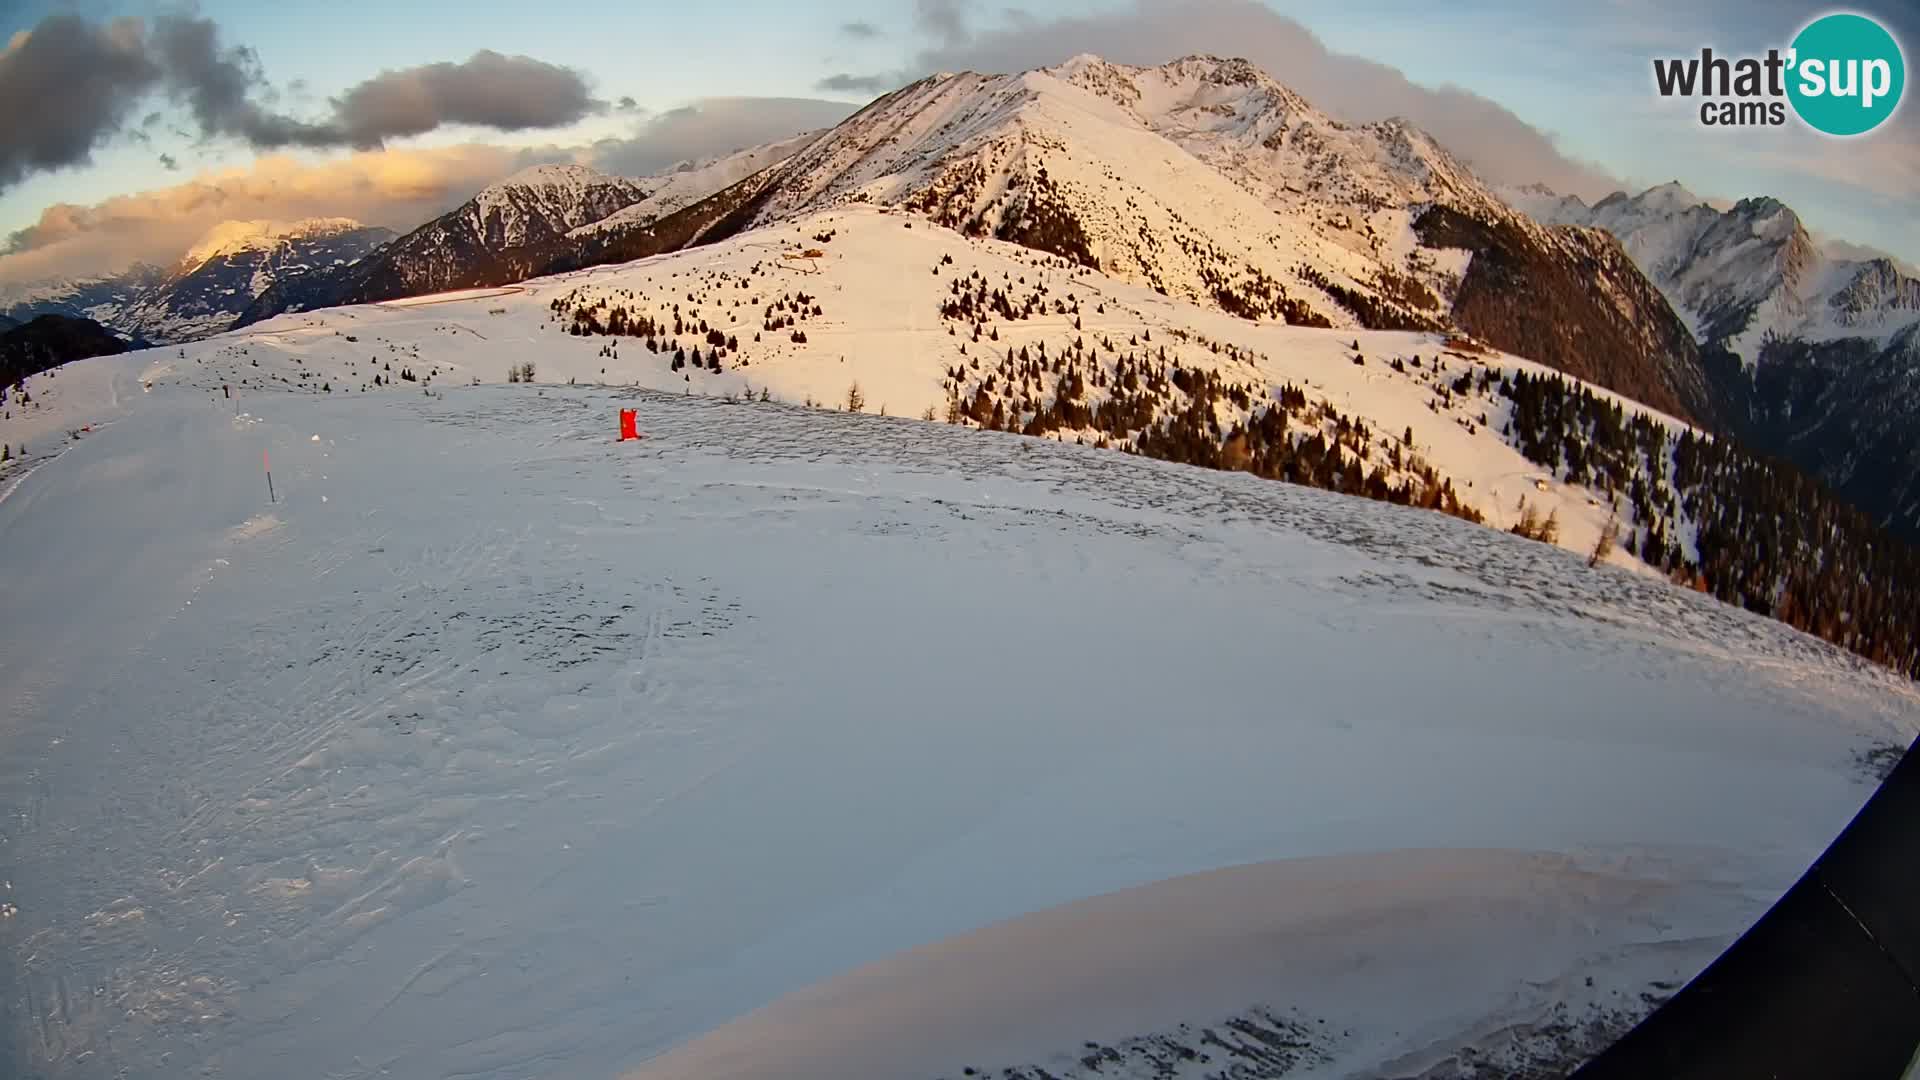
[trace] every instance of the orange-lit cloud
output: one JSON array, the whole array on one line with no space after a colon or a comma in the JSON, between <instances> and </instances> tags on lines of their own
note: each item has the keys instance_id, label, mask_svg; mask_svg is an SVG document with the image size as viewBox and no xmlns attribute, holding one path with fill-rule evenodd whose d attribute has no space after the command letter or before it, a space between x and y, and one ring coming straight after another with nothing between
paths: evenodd
<instances>
[{"instance_id":1,"label":"orange-lit cloud","mask_svg":"<svg viewBox=\"0 0 1920 1080\"><path fill-rule=\"evenodd\" d=\"M566 151L468 144L442 148L371 151L315 162L284 155L261 157L246 167L211 171L175 186L118 196L91 206L59 204L46 208L34 224L13 234L0 260L0 285L119 270L138 261L168 265L210 228L229 220L295 220L308 217L346 217L405 231L464 201L487 184L528 165L568 158Z\"/></svg>"}]
</instances>

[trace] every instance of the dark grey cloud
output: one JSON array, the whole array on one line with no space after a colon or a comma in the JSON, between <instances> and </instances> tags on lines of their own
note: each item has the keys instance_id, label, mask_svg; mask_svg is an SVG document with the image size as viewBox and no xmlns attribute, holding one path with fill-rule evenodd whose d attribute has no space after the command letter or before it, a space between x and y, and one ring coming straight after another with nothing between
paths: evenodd
<instances>
[{"instance_id":1,"label":"dark grey cloud","mask_svg":"<svg viewBox=\"0 0 1920 1080\"><path fill-rule=\"evenodd\" d=\"M846 37L863 40L870 40L880 37L882 33L879 27L871 22L856 20L842 23L839 28L839 32Z\"/></svg>"},{"instance_id":2,"label":"dark grey cloud","mask_svg":"<svg viewBox=\"0 0 1920 1080\"><path fill-rule=\"evenodd\" d=\"M970 35L969 26L972 5L965 0L916 0L915 26L922 33L943 46L962 44Z\"/></svg>"},{"instance_id":3,"label":"dark grey cloud","mask_svg":"<svg viewBox=\"0 0 1920 1080\"><path fill-rule=\"evenodd\" d=\"M524 56L509 56L484 49L462 63L435 63L381 74L363 82L333 100L333 125L357 146L373 146L388 138L421 134L445 125L462 124L511 132L556 127L572 123L604 107L593 99L583 76L575 70Z\"/></svg>"},{"instance_id":4,"label":"dark grey cloud","mask_svg":"<svg viewBox=\"0 0 1920 1080\"><path fill-rule=\"evenodd\" d=\"M508 131L563 126L600 109L580 72L529 58L482 51L462 63L438 63L379 74L330 101L328 113L308 120L271 109L276 97L252 49L223 43L213 20L183 15L91 21L72 14L50 15L0 48L0 101L33 103L0 123L0 191L32 174L88 163L94 150L116 137L156 126L161 113L150 112L136 125L131 123L142 103L159 94L173 103L199 139L234 138L260 149L381 146L386 139L420 134L445 125L472 125Z\"/></svg>"},{"instance_id":5,"label":"dark grey cloud","mask_svg":"<svg viewBox=\"0 0 1920 1080\"><path fill-rule=\"evenodd\" d=\"M178 171L179 167L177 160L173 155L163 153L158 156L158 160L161 165L169 171Z\"/></svg>"},{"instance_id":6,"label":"dark grey cloud","mask_svg":"<svg viewBox=\"0 0 1920 1080\"><path fill-rule=\"evenodd\" d=\"M650 116L627 138L601 140L592 147L591 164L602 171L631 176L658 173L684 161L696 161L776 141L836 124L854 111L854 107L841 102L801 98L712 98Z\"/></svg>"},{"instance_id":7,"label":"dark grey cloud","mask_svg":"<svg viewBox=\"0 0 1920 1080\"><path fill-rule=\"evenodd\" d=\"M1252 0L1140 0L1113 11L1045 18L1025 16L990 27L977 27L959 0L920 0L916 25L932 42L892 84L935 71L1010 72L1056 64L1080 53L1094 53L1116 62L1152 66L1196 52L1248 59L1338 119L1361 122L1399 116L1423 128L1493 183L1545 183L1560 191L1596 198L1620 186L1603 168L1564 153L1550 135L1526 123L1504 106L1459 87L1432 88L1415 84L1396 68L1355 56L1333 52L1300 23Z\"/></svg>"},{"instance_id":8,"label":"dark grey cloud","mask_svg":"<svg viewBox=\"0 0 1920 1080\"><path fill-rule=\"evenodd\" d=\"M266 150L288 146L321 147L340 145L343 140L332 125L308 123L270 111L249 96L266 86L256 54L242 46L222 47L216 26L211 20L177 16L163 16L155 20L148 50L163 72L162 84L169 96L186 107L204 137L233 136Z\"/></svg>"},{"instance_id":9,"label":"dark grey cloud","mask_svg":"<svg viewBox=\"0 0 1920 1080\"><path fill-rule=\"evenodd\" d=\"M0 127L0 191L29 175L86 161L94 147L119 130L138 100L152 89L163 73L145 46L143 25L136 19L118 19L100 25L69 15L48 16L24 39L17 37L0 52L0 101L18 103Z\"/></svg>"},{"instance_id":10,"label":"dark grey cloud","mask_svg":"<svg viewBox=\"0 0 1920 1080\"><path fill-rule=\"evenodd\" d=\"M877 96L905 84L898 76L889 74L859 75L848 73L837 73L820 80L815 84L815 89L826 92L863 94Z\"/></svg>"}]
</instances>

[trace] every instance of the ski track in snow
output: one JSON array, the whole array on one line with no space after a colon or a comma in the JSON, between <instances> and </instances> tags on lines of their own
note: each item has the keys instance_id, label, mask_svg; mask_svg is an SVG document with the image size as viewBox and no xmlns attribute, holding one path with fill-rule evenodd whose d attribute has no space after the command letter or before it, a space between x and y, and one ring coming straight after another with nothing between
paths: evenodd
<instances>
[{"instance_id":1,"label":"ski track in snow","mask_svg":"<svg viewBox=\"0 0 1920 1080\"><path fill-rule=\"evenodd\" d=\"M1582 854L1691 882L1696 900L1673 919L1666 975L1683 979L1787 887L1867 797L1860 756L1920 731L1920 697L1892 676L1774 623L1557 550L1431 514L1104 452L924 423L637 391L510 387L380 399L252 398L245 416L165 388L22 484L0 508L0 876L15 912L0 925L0 1064L28 1077L315 1075L331 1078L613 1075L788 993L902 949L1113 889L1259 860L1459 846ZM613 443L614 412L637 402L646 441ZM261 450L271 450L278 504L264 505Z\"/></svg>"}]
</instances>

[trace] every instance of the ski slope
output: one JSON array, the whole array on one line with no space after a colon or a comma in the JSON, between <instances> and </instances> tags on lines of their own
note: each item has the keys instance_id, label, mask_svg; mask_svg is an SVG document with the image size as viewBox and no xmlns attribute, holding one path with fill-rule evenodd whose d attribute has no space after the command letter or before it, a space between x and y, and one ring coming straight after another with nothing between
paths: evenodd
<instances>
[{"instance_id":1,"label":"ski slope","mask_svg":"<svg viewBox=\"0 0 1920 1080\"><path fill-rule=\"evenodd\" d=\"M615 387L499 386L219 399L190 353L176 368L0 501L0 1062L20 1076L463 1078L838 1075L876 1059L920 1076L1028 1066L1246 1015L1313 1031L1311 1076L1373 1075L1390 1062L1439 1062L1552 1024L1620 1023L1703 964L1796 877L1870 793L1869 756L1920 732L1914 689L1811 638L1687 592L1439 515L1076 446L891 418ZM836 1039L769 1043L796 1008L880 986L889 1005ZM1080 960L1102 988L1003 1030L1000 990L1058 987ZM1180 973L1152 995L1136 949L1140 911L1176 912L1153 960ZM442 318L450 306L340 313L369 328ZM647 440L612 441L619 407L637 405ZM1265 863L1196 885L1167 879ZM1292 955L1281 967L1225 959Z\"/></svg>"},{"instance_id":2,"label":"ski slope","mask_svg":"<svg viewBox=\"0 0 1920 1080\"><path fill-rule=\"evenodd\" d=\"M871 410L898 416L944 415L948 371L995 360L1012 350L1049 348L1055 356L1078 340L1094 347L1109 370L1120 353L1153 354L1254 387L1264 399L1285 385L1368 424L1382 444L1412 429L1411 451L1432 464L1497 529L1519 521L1521 500L1560 517L1562 545L1585 555L1605 528L1609 513L1596 492L1548 478L1499 435L1511 404L1479 394L1441 400L1441 389L1463 372L1548 372L1542 365L1496 352L1463 354L1434 334L1314 329L1241 319L1156 293L1006 242L964 236L915 216L855 206L747 232L720 243L639 261L532 280L502 289L470 290L283 316L184 348L174 378L211 394L228 383L245 392L420 393L422 384L394 381L405 367L438 387L505 381L508 368L532 360L540 382L627 385L714 396L767 392L778 402L840 404L857 382ZM618 306L671 323L676 309L738 339L721 372L671 369L672 344L650 353L636 337L572 336L554 305ZM971 274L1016 298L1076 299L1078 314L1042 311L1026 319L985 318L991 337L969 340L970 323L941 317L954 285ZM817 301L822 313L795 324L807 341L794 342L789 329L763 330L766 306L802 293ZM1619 548L1609 557L1616 566L1646 569L1631 553ZM673 338L683 348L705 347L702 334L692 329ZM1681 422L1626 401L1629 411L1648 411L1678 431ZM1352 363L1356 343L1366 363Z\"/></svg>"}]
</instances>

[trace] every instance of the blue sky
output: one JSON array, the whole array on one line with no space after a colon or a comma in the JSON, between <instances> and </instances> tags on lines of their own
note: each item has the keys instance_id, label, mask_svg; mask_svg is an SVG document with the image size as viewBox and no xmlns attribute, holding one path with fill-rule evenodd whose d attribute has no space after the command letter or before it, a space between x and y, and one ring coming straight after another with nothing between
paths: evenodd
<instances>
[{"instance_id":1,"label":"blue sky","mask_svg":"<svg viewBox=\"0 0 1920 1080\"><path fill-rule=\"evenodd\" d=\"M1821 8L1772 0L1711 0L1682 6L1650 0L1593 0L1581 6L1502 0L1435 6L1428 0L1084 0L1020 9L971 0L655 3L339 0L279 4L204 0L196 6L99 0L0 0L0 40L62 13L90 21L185 12L216 25L221 46L252 49L258 81L249 96L274 113L303 119L328 116L331 98L382 73L468 58L482 48L576 70L607 109L557 124L508 132L455 123L384 142L387 150L423 163L442 149L479 143L527 154L595 144L626 147L622 155L585 160L633 163L710 139L765 137L828 114L798 98L858 104L873 94L821 89L830 74L881 87L936 67L1026 67L1086 49L1141 63L1196 51L1248 56L1328 110L1355 120L1404 112L1501 182L1543 179L1591 198L1615 184L1637 187L1677 179L1704 197L1772 194L1796 207L1814 230L1920 260L1920 112L1908 107L1887 129L1846 143L1795 130L1706 131L1687 108L1663 107L1649 91L1651 58L1715 49L1756 52L1785 41ZM259 152L237 137L201 138L183 111L158 99L167 117L134 137L104 137L78 165L32 170L0 191L0 235L39 224L28 245L88 227L111 204L122 236L133 232L127 193L170 191L211 170L228 179L261 171ZM472 153L451 169L437 158L414 201L380 202L363 190L341 210L359 216L426 214L519 159ZM272 150L280 173L331 166L346 186L350 147ZM1920 7L1871 1L1854 7L1888 21L1906 41L1920 41ZM680 115L670 110L715 99L780 99ZM259 216L274 206L258 185L231 204ZM304 213L323 200L316 180L299 206ZM363 173L380 165L362 154L355 167ZM85 210L42 216L60 203ZM163 217L157 195L142 212Z\"/></svg>"}]
</instances>

